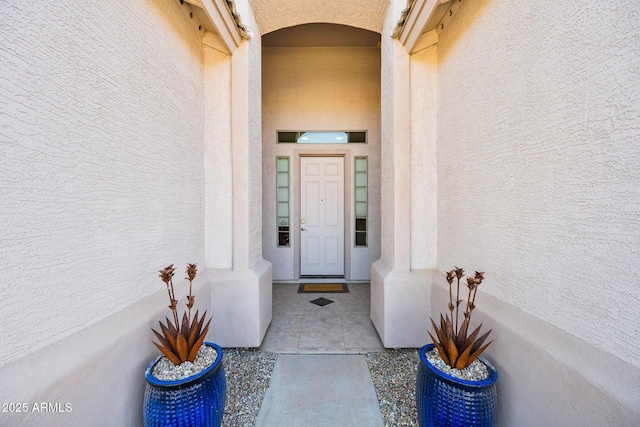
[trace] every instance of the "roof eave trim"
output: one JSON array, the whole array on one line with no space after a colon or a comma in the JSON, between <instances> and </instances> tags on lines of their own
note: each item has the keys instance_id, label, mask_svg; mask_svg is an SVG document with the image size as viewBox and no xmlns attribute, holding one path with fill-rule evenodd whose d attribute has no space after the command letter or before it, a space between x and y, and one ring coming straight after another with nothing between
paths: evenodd
<instances>
[{"instance_id":1,"label":"roof eave trim","mask_svg":"<svg viewBox=\"0 0 640 427\"><path fill-rule=\"evenodd\" d=\"M206 31L201 31L201 37L206 40L205 45L214 40L212 47L229 54L233 54L243 41L251 39L251 33L242 22L240 15L237 11L234 0L180 0L180 4L190 3L184 7L196 7L202 10L206 18L206 22L203 22ZM194 20L195 16L192 12L189 16ZM215 37L209 36L208 33L212 33Z\"/></svg>"},{"instance_id":2,"label":"roof eave trim","mask_svg":"<svg viewBox=\"0 0 640 427\"><path fill-rule=\"evenodd\" d=\"M434 16L434 14L439 5L450 2L452 0L408 0L406 8L402 11L400 19L394 28L391 37L398 40L405 48L407 52L414 53L416 45L420 41L423 45L424 37L420 40L428 23Z\"/></svg>"},{"instance_id":3,"label":"roof eave trim","mask_svg":"<svg viewBox=\"0 0 640 427\"><path fill-rule=\"evenodd\" d=\"M247 29L243 24L239 13L237 12L234 0L225 0L227 8L233 19L237 30L242 39L247 40L251 39L251 35Z\"/></svg>"}]
</instances>

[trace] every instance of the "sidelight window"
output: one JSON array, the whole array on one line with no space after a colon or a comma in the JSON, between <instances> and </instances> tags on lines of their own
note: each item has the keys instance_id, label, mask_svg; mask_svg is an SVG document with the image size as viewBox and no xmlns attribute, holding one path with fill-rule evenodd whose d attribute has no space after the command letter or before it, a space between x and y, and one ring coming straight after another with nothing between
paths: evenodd
<instances>
[{"instance_id":1,"label":"sidelight window","mask_svg":"<svg viewBox=\"0 0 640 427\"><path fill-rule=\"evenodd\" d=\"M368 199L367 195L368 191L368 184L367 186L368 176L367 166L368 161L367 157L355 157L354 178L355 221L355 246L367 246L367 227Z\"/></svg>"},{"instance_id":2,"label":"sidelight window","mask_svg":"<svg viewBox=\"0 0 640 427\"><path fill-rule=\"evenodd\" d=\"M276 208L277 212L277 238L278 246L290 246L290 230L289 221L290 223L289 210L290 205L289 202L289 176L290 172L289 167L289 157L277 157L276 160L276 199L277 204Z\"/></svg>"}]
</instances>

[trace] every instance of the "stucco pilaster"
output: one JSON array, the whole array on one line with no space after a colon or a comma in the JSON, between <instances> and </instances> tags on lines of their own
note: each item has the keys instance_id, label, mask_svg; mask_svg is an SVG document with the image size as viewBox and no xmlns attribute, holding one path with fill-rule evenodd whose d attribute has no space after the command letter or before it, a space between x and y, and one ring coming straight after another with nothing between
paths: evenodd
<instances>
[{"instance_id":1,"label":"stucco pilaster","mask_svg":"<svg viewBox=\"0 0 640 427\"><path fill-rule=\"evenodd\" d=\"M245 42L238 47L231 59L231 95L232 99L231 110L232 162L233 180L233 249L232 268L236 271L245 271L249 269L249 167L249 76L249 43Z\"/></svg>"},{"instance_id":2,"label":"stucco pilaster","mask_svg":"<svg viewBox=\"0 0 640 427\"><path fill-rule=\"evenodd\" d=\"M406 272L410 270L410 242L411 200L410 196L411 176L410 166L411 162L410 91L410 67L409 56L398 41L383 36L382 45L382 82L381 87L382 103L381 146L382 158L381 171L382 175L381 196L382 226L381 232L382 246L381 251L383 260L395 269Z\"/></svg>"},{"instance_id":3,"label":"stucco pilaster","mask_svg":"<svg viewBox=\"0 0 640 427\"><path fill-rule=\"evenodd\" d=\"M385 347L419 347L428 340L425 326L428 321L429 287L433 272L428 270L412 270L411 260L412 216L412 184L411 59L404 47L396 40L383 35L382 44L382 142L381 225L381 259L373 264L371 275L371 318Z\"/></svg>"},{"instance_id":4,"label":"stucco pilaster","mask_svg":"<svg viewBox=\"0 0 640 427\"><path fill-rule=\"evenodd\" d=\"M392 132L393 156L393 194L392 198L394 207L393 214L393 231L394 235L392 260L395 271L410 272L411 246L410 238L411 228L411 127L410 119L411 109L410 102L411 98L410 83L410 57L401 44L393 39L392 53L393 69L393 93L392 97L393 111L393 128Z\"/></svg>"},{"instance_id":5,"label":"stucco pilaster","mask_svg":"<svg viewBox=\"0 0 640 427\"><path fill-rule=\"evenodd\" d=\"M411 231L411 269L435 269L437 265L437 134L437 105L436 101L437 91L437 46L432 46L410 56L411 113Z\"/></svg>"},{"instance_id":6,"label":"stucco pilaster","mask_svg":"<svg viewBox=\"0 0 640 427\"><path fill-rule=\"evenodd\" d=\"M211 330L215 341L224 347L259 347L270 323L272 315L272 272L270 263L262 259L261 220L261 182L262 178L261 149L261 42L259 36L243 41L234 51L229 60L229 77L226 88L230 95L228 107L229 115L223 116L223 120L229 120L229 138L219 136L222 147L229 147L229 164L222 169L231 174L231 196L227 207L219 207L226 212L231 208L230 220L226 225L231 228L230 268L210 269L212 299L211 308L217 317ZM255 28L255 22L246 2L237 2L238 9L250 28ZM226 96L225 86L221 83L222 98ZM212 232L211 239L217 238ZM214 116L207 120L215 120Z\"/></svg>"},{"instance_id":7,"label":"stucco pilaster","mask_svg":"<svg viewBox=\"0 0 640 427\"><path fill-rule=\"evenodd\" d=\"M205 129L205 216L205 251L207 268L232 268L232 250L233 228L229 226L233 221L232 162L231 129L231 56L204 44L204 67Z\"/></svg>"}]
</instances>

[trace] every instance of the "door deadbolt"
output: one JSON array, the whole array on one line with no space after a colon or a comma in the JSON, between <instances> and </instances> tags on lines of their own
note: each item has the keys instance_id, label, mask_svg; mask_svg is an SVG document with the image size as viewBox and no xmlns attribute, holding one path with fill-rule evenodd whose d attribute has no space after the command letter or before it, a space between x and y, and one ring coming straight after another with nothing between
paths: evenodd
<instances>
[{"instance_id":1,"label":"door deadbolt","mask_svg":"<svg viewBox=\"0 0 640 427\"><path fill-rule=\"evenodd\" d=\"M305 219L303 218L301 218L300 223L303 224L305 223Z\"/></svg>"}]
</instances>

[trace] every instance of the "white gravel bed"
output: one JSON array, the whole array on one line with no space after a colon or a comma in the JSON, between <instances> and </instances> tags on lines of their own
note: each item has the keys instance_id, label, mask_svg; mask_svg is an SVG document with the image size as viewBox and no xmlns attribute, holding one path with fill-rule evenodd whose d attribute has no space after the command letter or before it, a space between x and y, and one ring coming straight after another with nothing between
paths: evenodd
<instances>
[{"instance_id":1,"label":"white gravel bed","mask_svg":"<svg viewBox=\"0 0 640 427\"><path fill-rule=\"evenodd\" d=\"M212 347L202 345L198 351L198 353L193 363L187 361L177 366L170 362L164 355L155 366L152 371L152 375L159 380L170 381L180 380L201 372L211 365L215 360L217 356L217 351Z\"/></svg>"},{"instance_id":2,"label":"white gravel bed","mask_svg":"<svg viewBox=\"0 0 640 427\"><path fill-rule=\"evenodd\" d=\"M466 368L459 370L451 367L444 362L437 350L434 348L425 354L427 360L438 370L456 378L471 381L479 381L487 379L489 376L489 371L485 365L480 360L476 359Z\"/></svg>"},{"instance_id":3,"label":"white gravel bed","mask_svg":"<svg viewBox=\"0 0 640 427\"><path fill-rule=\"evenodd\" d=\"M382 352L370 353L366 355L369 368L376 391L385 426L389 427L410 426L418 426L417 413L415 405L415 384L419 357L416 349L408 349L392 350L388 349Z\"/></svg>"},{"instance_id":4,"label":"white gravel bed","mask_svg":"<svg viewBox=\"0 0 640 427\"><path fill-rule=\"evenodd\" d=\"M260 351L255 349L229 348L223 350L223 365L226 373L227 385L227 397L222 427L254 427L265 392L270 383L270 378L276 362L277 354Z\"/></svg>"}]
</instances>

